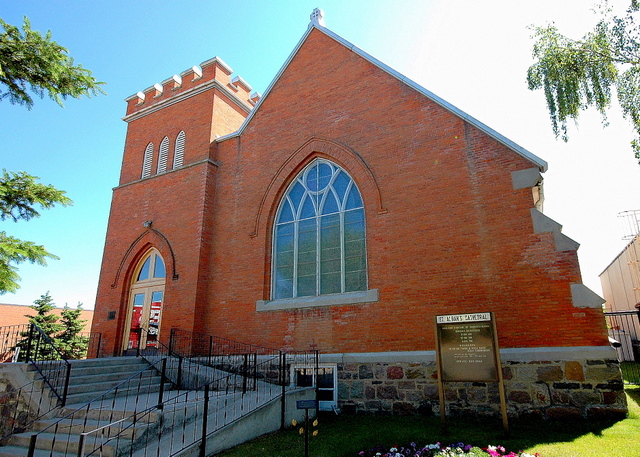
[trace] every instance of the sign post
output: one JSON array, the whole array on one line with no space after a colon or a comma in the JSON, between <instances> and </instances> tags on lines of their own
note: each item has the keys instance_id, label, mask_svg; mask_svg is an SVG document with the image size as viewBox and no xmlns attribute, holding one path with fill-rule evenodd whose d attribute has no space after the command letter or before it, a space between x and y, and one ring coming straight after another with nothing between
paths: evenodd
<instances>
[{"instance_id":1,"label":"sign post","mask_svg":"<svg viewBox=\"0 0 640 457\"><path fill-rule=\"evenodd\" d=\"M309 433L310 429L309 424L309 409L315 409L317 412L318 406L318 400L298 400L296 403L297 409L305 409L305 424L304 428L300 429L300 432L304 433L305 446L304 449L304 456L307 457L309 456ZM317 431L314 431L312 435L317 436ZM317 419L313 425L317 427ZM293 426L297 425L294 420Z\"/></svg>"},{"instance_id":2,"label":"sign post","mask_svg":"<svg viewBox=\"0 0 640 457\"><path fill-rule=\"evenodd\" d=\"M506 435L508 436L509 430L506 401L495 320L492 313L471 313L467 314L447 315L436 316L435 320L437 347L437 362L441 424L444 431L446 427L446 420L444 382L497 382L499 388L503 426Z\"/></svg>"}]
</instances>

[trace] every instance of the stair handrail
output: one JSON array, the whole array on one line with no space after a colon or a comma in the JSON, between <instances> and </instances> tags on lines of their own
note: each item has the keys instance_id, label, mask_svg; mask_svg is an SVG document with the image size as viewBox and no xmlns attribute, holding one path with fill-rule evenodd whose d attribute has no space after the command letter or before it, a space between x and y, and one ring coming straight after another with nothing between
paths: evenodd
<instances>
[{"instance_id":1,"label":"stair handrail","mask_svg":"<svg viewBox=\"0 0 640 457\"><path fill-rule=\"evenodd\" d=\"M195 371L199 373L200 365L235 374L243 375L243 390L246 392L248 379L254 377L250 373L257 373L259 350L262 358L267 357L266 363L280 358L282 351L235 341L217 337L211 337L236 345L240 345L244 351L224 353L223 357L243 357L243 363L241 367L229 368L225 369L211 362L211 355L205 360L193 355L189 356L174 349L172 342L176 329L172 329L169 347L159 340L153 340L153 346L148 346L144 348L136 347L136 354L151 364L160 357L166 357L170 360L177 359L177 367L167 371L166 375L176 388L197 389L204 389L204 384L199 385L185 384L184 380L195 370L191 368L185 368L185 364L189 366L196 365ZM138 341L149 341L149 336L153 336L145 328L138 328ZM246 352L247 349L255 350L255 352ZM250 366L249 361L250 356L252 361Z\"/></svg>"},{"instance_id":2,"label":"stair handrail","mask_svg":"<svg viewBox=\"0 0 640 457\"><path fill-rule=\"evenodd\" d=\"M54 344L50 337L35 323L31 323L0 328L0 334L6 335L3 350L8 346L9 337L14 337L13 346L19 348L22 341L26 343L25 358L26 362L34 367L39 377L19 387L3 393L0 397L0 404L16 407L12 414L10 410L5 413L9 417L13 416L9 421L9 425L0 438L0 443L20 429L26 429L29 425L50 413L57 408L65 405L67 396L71 365L65 357ZM29 411L24 420L24 415L20 415L20 405L21 399L26 392L31 400L36 395L39 399L35 402L30 401L27 407ZM53 354L52 360L37 360L37 356L42 353ZM48 402L48 395L45 389L45 385L49 387L50 391L55 395L56 402ZM16 399L13 403L9 400L10 395ZM44 342L46 350L41 348L41 342ZM35 395L37 390L41 391ZM6 330L7 328L16 330Z\"/></svg>"},{"instance_id":3,"label":"stair handrail","mask_svg":"<svg viewBox=\"0 0 640 457\"><path fill-rule=\"evenodd\" d=\"M51 448L55 446L57 440L65 443L65 439L57 435L65 419L71 419L71 423L64 426L69 428L66 441L68 450L76 414L86 408L87 412L79 420L84 421L83 428L87 425L88 413L92 405L98 405L98 419L103 420L102 412L109 406L107 401L111 400L110 416L106 418L111 423L122 422L122 415L114 416L114 408L118 391L139 376L137 388L141 391L143 373L153 369L161 374L161 383L157 403L149 407L148 403L139 406L137 396L126 396L123 411L131 407L133 412L127 417L135 423L142 421L155 411L160 411L166 419L167 409L184 407L185 415L188 407L200 408L198 401L204 388L205 394L202 403L206 403L208 412L209 391L215 393L216 407L220 407L222 401L222 408L241 409L231 421L244 416L258 407L267 397L268 401L282 397L284 412L284 396L291 380L287 362L293 365L292 359L287 360L287 354L279 350L278 357L262 356L259 364L257 353L254 357L252 370L247 370L245 362L244 369L234 372L227 372L180 355L171 350L159 341L153 347L137 348L138 353L149 365L98 396L69 412L44 429L31 435L28 457L33 457L39 435L54 430L55 436ZM164 383L168 380L172 384L181 385L180 377L187 378L191 390L164 399ZM203 434L198 438L185 438L185 430L179 440L191 446L199 440L206 445L206 437L214 432L206 433L209 428L202 428ZM225 412L221 424L214 425L214 431L229 423ZM306 357L311 353L303 351L291 353L292 358L302 354ZM277 370L277 382L268 379ZM239 398L230 402L228 397L221 398L222 394ZM190 367L184 374L181 370L186 363ZM131 425L116 434L120 437ZM254 380L250 386L247 380L251 376ZM160 436L165 428L166 424L160 427ZM130 400L136 403L132 406L127 405ZM233 354L234 358L246 354ZM177 364L178 368L173 376L173 370ZM314 360L317 368L317 351ZM185 425L188 420L181 420Z\"/></svg>"},{"instance_id":4,"label":"stair handrail","mask_svg":"<svg viewBox=\"0 0 640 457\"><path fill-rule=\"evenodd\" d=\"M26 360L31 363L49 386L60 402L60 406L65 406L71 370L71 365L67 358L55 345L51 338L35 323L30 323L29 337L26 352ZM51 372L55 373L64 371L64 380L61 386L57 386L56 380L58 379L49 374L45 374L46 369L45 364L48 362L59 362L59 368ZM40 350L40 341L43 340L47 346L47 350L52 351L57 356L52 360L37 360L36 357ZM39 337L36 341L36 345L35 352L32 353L33 335L34 330L38 333Z\"/></svg>"},{"instance_id":5,"label":"stair handrail","mask_svg":"<svg viewBox=\"0 0 640 457\"><path fill-rule=\"evenodd\" d=\"M176 439L178 449L174 449L172 440L169 445L170 456L175 456L185 449L200 442L202 452L208 437L219 430L241 419L265 404L278 399L285 394L285 388L266 382L262 383L263 388L268 390L268 396L264 391L260 391L257 383L253 392L254 402L247 398L247 392L242 389L231 394L241 402L240 406L236 405L236 414L225 415L222 421L211 424L204 418L214 413L210 407L212 392L215 403L220 403L220 397L229 395L229 385L235 385L234 378L245 377L239 373L228 373L224 377L211 380L197 389L183 392L145 410L136 412L126 417L88 431L81 433L80 443L78 449L78 457L88 457L93 455L111 442L116 441L116 447L124 433L136 424L141 422L155 411L164 411L163 422L156 438L158 443L164 438L163 434L165 430L175 431L178 426L183 425L183 434ZM129 423L126 427L121 428L116 434L107 436L105 440L98 442L97 435L93 450L85 454L87 437L108 429L120 423ZM177 424L169 422L170 418L166 411L181 404L185 405L184 415L174 414L173 418L180 417L191 419ZM184 429L186 425L195 421L194 433L187 436ZM145 454L149 446L150 438L148 433L144 444ZM274 362L270 359L259 364L265 366ZM185 411L189 407L196 408L195 413ZM230 403L225 399L223 406L228 408ZM149 452L154 456L156 451L152 448ZM226 389L219 389L220 385L224 385ZM262 403L260 399L261 393L263 397ZM252 404L253 408L245 407Z\"/></svg>"},{"instance_id":6,"label":"stair handrail","mask_svg":"<svg viewBox=\"0 0 640 457\"><path fill-rule=\"evenodd\" d=\"M117 392L135 379L139 377L138 389L142 388L143 373L152 370L156 370L156 367L150 365L135 373L108 390L100 394L73 410L67 413L45 428L31 435L28 457L33 457L35 451L36 443L39 435L50 432L53 428L56 436L62 422L68 419L73 420L76 413L86 409L87 411L91 410L91 404L99 403L100 407L97 409L101 412L106 410L106 405L102 404L106 400L111 400L113 406L117 398ZM86 423L87 419L86 415L82 420ZM161 359L157 364L164 364ZM107 399L112 393L113 397ZM163 377L161 382L165 382ZM71 430L71 425L68 429ZM52 446L55 445L55 440ZM153 378L147 378L150 380Z\"/></svg>"},{"instance_id":7,"label":"stair handrail","mask_svg":"<svg viewBox=\"0 0 640 457\"><path fill-rule=\"evenodd\" d=\"M25 335L28 331L30 324L17 324L13 325L0 327L0 363L4 363L9 361L16 362L16 349L19 349L18 343L23 340Z\"/></svg>"},{"instance_id":8,"label":"stair handrail","mask_svg":"<svg viewBox=\"0 0 640 457\"><path fill-rule=\"evenodd\" d=\"M151 366L146 366L144 369L140 370L119 383L115 386L104 392L103 392L90 400L83 403L83 404L59 419L57 422L59 422L72 416L76 413L84 409L91 404L105 399L104 397L111 395L113 393L115 393L131 381L138 377L143 373L150 370L155 369L155 367ZM56 425L55 423L48 426L48 427L38 432L38 434L42 433L48 430ZM155 363L162 364L162 360Z\"/></svg>"}]
</instances>

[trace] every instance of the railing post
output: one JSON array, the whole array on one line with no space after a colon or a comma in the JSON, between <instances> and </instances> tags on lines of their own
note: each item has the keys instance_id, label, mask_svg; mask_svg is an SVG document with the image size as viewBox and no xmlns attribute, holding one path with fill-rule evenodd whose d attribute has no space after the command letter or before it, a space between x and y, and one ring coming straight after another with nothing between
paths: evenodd
<instances>
[{"instance_id":1,"label":"railing post","mask_svg":"<svg viewBox=\"0 0 640 457\"><path fill-rule=\"evenodd\" d=\"M176 388L179 389L180 389L182 382L182 372L183 358L184 357L180 356L178 358L178 365L177 380L177 384Z\"/></svg>"},{"instance_id":2,"label":"railing post","mask_svg":"<svg viewBox=\"0 0 640 457\"><path fill-rule=\"evenodd\" d=\"M167 358L162 359L161 380L157 408L159 409L163 409L163 400L164 386L166 375L166 370Z\"/></svg>"},{"instance_id":3,"label":"railing post","mask_svg":"<svg viewBox=\"0 0 640 457\"><path fill-rule=\"evenodd\" d=\"M31 358L32 341L33 337L34 325L32 322L29 326L29 333L27 342L27 346L26 361L28 362Z\"/></svg>"},{"instance_id":4,"label":"railing post","mask_svg":"<svg viewBox=\"0 0 640 457\"><path fill-rule=\"evenodd\" d=\"M136 330L138 334L138 338L136 350L136 357L140 357L140 350L142 333L142 329L141 327L137 329Z\"/></svg>"},{"instance_id":5,"label":"railing post","mask_svg":"<svg viewBox=\"0 0 640 457\"><path fill-rule=\"evenodd\" d=\"M36 443L37 438L37 434L32 434L30 438L30 440L28 452L27 457L32 457L34 456Z\"/></svg>"},{"instance_id":6,"label":"railing post","mask_svg":"<svg viewBox=\"0 0 640 457\"><path fill-rule=\"evenodd\" d=\"M203 421L201 439L201 443L199 453L199 457L206 457L206 447L207 429L208 421L209 399L209 388L210 388L209 384L206 384L204 394L205 395L204 400Z\"/></svg>"},{"instance_id":7,"label":"railing post","mask_svg":"<svg viewBox=\"0 0 640 457\"><path fill-rule=\"evenodd\" d=\"M170 332L169 347L169 354L172 354L174 349L174 342L175 332L176 328L171 328Z\"/></svg>"},{"instance_id":8,"label":"railing post","mask_svg":"<svg viewBox=\"0 0 640 457\"><path fill-rule=\"evenodd\" d=\"M83 457L84 455L85 443L87 434L85 433L81 433L80 436L78 446L78 452L77 456L79 457Z\"/></svg>"},{"instance_id":9,"label":"railing post","mask_svg":"<svg viewBox=\"0 0 640 457\"><path fill-rule=\"evenodd\" d=\"M209 337L209 346L208 359L208 363L211 367L211 360L213 349L213 337L211 334Z\"/></svg>"},{"instance_id":10,"label":"railing post","mask_svg":"<svg viewBox=\"0 0 640 457\"><path fill-rule=\"evenodd\" d=\"M281 420L280 429L283 430L285 429L286 402L286 353L280 352L280 374L282 387L281 404Z\"/></svg>"},{"instance_id":11,"label":"railing post","mask_svg":"<svg viewBox=\"0 0 640 457\"><path fill-rule=\"evenodd\" d=\"M246 352L243 356L243 371L242 369L243 383L242 393L243 395L246 393L247 389L248 366L248 355Z\"/></svg>"},{"instance_id":12,"label":"railing post","mask_svg":"<svg viewBox=\"0 0 640 457\"><path fill-rule=\"evenodd\" d=\"M42 357L42 355L40 349L40 344L42 340L42 338L39 332L36 333L35 347L33 351L33 355L32 353L30 359L35 361L39 356Z\"/></svg>"},{"instance_id":13,"label":"railing post","mask_svg":"<svg viewBox=\"0 0 640 457\"><path fill-rule=\"evenodd\" d=\"M67 363L63 393L61 406L64 407L66 404L67 397L70 380L71 370L71 364Z\"/></svg>"},{"instance_id":14,"label":"railing post","mask_svg":"<svg viewBox=\"0 0 640 457\"><path fill-rule=\"evenodd\" d=\"M258 390L257 385L258 387L258 353L254 351L253 356L254 354L253 369L253 378L252 389Z\"/></svg>"},{"instance_id":15,"label":"railing post","mask_svg":"<svg viewBox=\"0 0 640 457\"><path fill-rule=\"evenodd\" d=\"M316 402L318 402L319 398L319 384L318 380L319 372L319 351L315 349L314 353L315 359L315 396Z\"/></svg>"},{"instance_id":16,"label":"railing post","mask_svg":"<svg viewBox=\"0 0 640 457\"><path fill-rule=\"evenodd\" d=\"M96 358L100 358L101 348L101 346L102 332L98 333L98 341L96 351Z\"/></svg>"}]
</instances>

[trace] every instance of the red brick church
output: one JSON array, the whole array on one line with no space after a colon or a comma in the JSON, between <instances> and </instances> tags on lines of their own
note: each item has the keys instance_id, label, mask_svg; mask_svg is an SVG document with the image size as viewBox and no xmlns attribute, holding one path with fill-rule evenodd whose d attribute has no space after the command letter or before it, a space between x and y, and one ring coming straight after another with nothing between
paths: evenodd
<instances>
[{"instance_id":1,"label":"red brick church","mask_svg":"<svg viewBox=\"0 0 640 457\"><path fill-rule=\"evenodd\" d=\"M510 414L548 417L620 415L627 411L615 352L609 347L600 298L582 284L575 242L561 232L561 226L542 213L542 176L546 162L382 63L325 27L321 10L315 10L306 32L261 98L217 56L128 98L125 120L128 125L120 181L114 190L92 330L103 333L103 354L113 355L154 341L138 341L137 326L153 330L143 339L166 341L172 327L285 350L319 349L323 370L329 377L325 405L348 411L416 413L437 406L434 316L462 313L494 312ZM458 383L446 387L452 409L480 411L488 404L497 411L497 393L489 383Z\"/></svg>"}]
</instances>

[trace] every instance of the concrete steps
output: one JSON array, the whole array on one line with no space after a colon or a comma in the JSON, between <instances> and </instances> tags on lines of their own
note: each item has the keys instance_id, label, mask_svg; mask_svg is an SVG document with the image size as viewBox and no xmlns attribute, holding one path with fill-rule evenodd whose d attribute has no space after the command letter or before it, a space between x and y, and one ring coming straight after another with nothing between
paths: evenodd
<instances>
[{"instance_id":1,"label":"concrete steps","mask_svg":"<svg viewBox=\"0 0 640 457\"><path fill-rule=\"evenodd\" d=\"M71 361L71 375L66 404L73 405L86 403L95 399L134 375L139 374L129 385L124 386L102 398L110 398L129 395L141 390L145 392L158 391L160 387L160 376L153 370L141 371L149 367L148 363L139 358L130 357L107 358Z\"/></svg>"},{"instance_id":2,"label":"concrete steps","mask_svg":"<svg viewBox=\"0 0 640 457\"><path fill-rule=\"evenodd\" d=\"M168 457L173 456L196 457L202 431L204 398L202 390L170 390L171 384L165 384L162 409L154 409L159 401L158 393L160 376L141 359L119 358L73 362L66 406L57 409L53 417L44 418L34 423L30 431L12 435L6 446L0 446L0 457L27 457L31 437L37 433L34 457L74 457L78 455L81 434L88 433L84 448L86 453L94 452L104 457L119 457L125 455L136 457ZM208 418L209 429L223 428L207 441L207 452L211 454L210 443L215 443L214 452L226 447L230 443L242 442L249 437L279 429L281 402L275 400L282 392L280 387L258 381L247 383L261 388L241 393L242 378L216 383L219 391L211 390ZM94 399L114 386L114 377L122 381L137 373L142 382L141 386L110 393L113 398L85 403L80 402L82 398ZM188 381L201 386L202 380L223 376L217 369L206 368ZM174 365L176 360L168 360L167 367Z\"/></svg>"},{"instance_id":3,"label":"concrete steps","mask_svg":"<svg viewBox=\"0 0 640 457\"><path fill-rule=\"evenodd\" d=\"M23 457L27 455L32 434L38 433L34 457L59 457L77 455L81 434L105 427L98 433L87 435L86 447L92 449L98 446L102 446L100 454L105 457L116 457L118 453L127 452L148 438L150 431L155 430L160 422L161 413L140 414L134 418L134 413L158 402L156 392L160 391L161 377L147 362L139 358L129 357L96 359L71 361L70 379L66 405L56 410L52 417L44 418L33 423L30 431L15 434L10 437L6 446L0 447L0 457ZM113 389L128 378L132 380L117 389ZM117 440L108 441L109 437L121 433Z\"/></svg>"},{"instance_id":4,"label":"concrete steps","mask_svg":"<svg viewBox=\"0 0 640 457\"><path fill-rule=\"evenodd\" d=\"M48 451L52 450L70 456L72 455L77 456L80 439L80 435L66 435L60 436L53 433L39 433L36 445L36 449ZM92 437L89 440L94 448L102 444L101 451L101 455L105 457L115 457L118 450L113 444L108 441L108 438ZM31 432L14 434L11 439L11 446L15 447L22 450L21 456L25 456L30 444ZM131 441L124 442L121 438L118 442L122 449L129 449L131 445Z\"/></svg>"},{"instance_id":5,"label":"concrete steps","mask_svg":"<svg viewBox=\"0 0 640 457\"><path fill-rule=\"evenodd\" d=\"M102 428L102 436L114 436L119 433L127 439L136 439L141 437L149 428L149 422L141 422L135 423L128 421L123 421L113 424L118 419L110 420L106 420L86 419L81 421L77 419L68 418L70 419L49 419L37 421L33 425L33 430L29 433L39 432L48 428L55 424L56 425L50 429L55 433L78 435L82 433Z\"/></svg>"}]
</instances>

